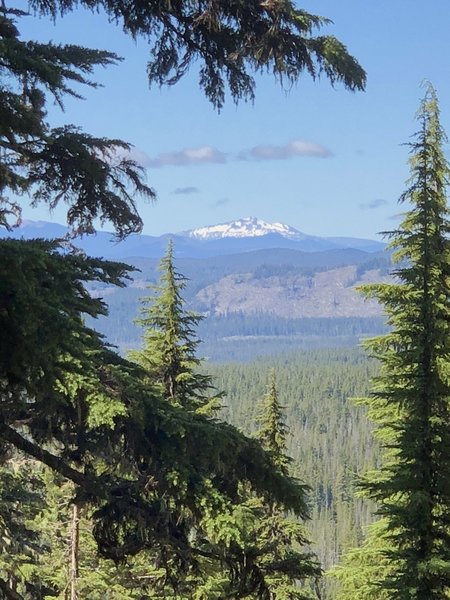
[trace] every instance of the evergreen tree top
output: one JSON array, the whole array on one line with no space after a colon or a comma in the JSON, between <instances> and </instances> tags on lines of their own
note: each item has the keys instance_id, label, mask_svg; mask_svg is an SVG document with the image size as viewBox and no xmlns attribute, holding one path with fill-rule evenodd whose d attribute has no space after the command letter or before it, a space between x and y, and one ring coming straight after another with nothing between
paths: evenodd
<instances>
[{"instance_id":1,"label":"evergreen tree top","mask_svg":"<svg viewBox=\"0 0 450 600\"><path fill-rule=\"evenodd\" d=\"M258 421L259 427L257 434L257 438L261 443L264 449L271 453L275 464L284 472L287 473L290 460L287 455L287 447L286 440L288 429L283 416L283 406L280 404L276 384L276 375L273 368L270 373L269 380L266 393L260 404Z\"/></svg>"},{"instance_id":2,"label":"evergreen tree top","mask_svg":"<svg viewBox=\"0 0 450 600\"><path fill-rule=\"evenodd\" d=\"M398 249L394 257L398 262L404 258L412 258L413 253L421 250L420 242L424 236L431 240L432 235L439 237L447 233L449 227L446 219L448 215L446 191L450 181L450 169L444 153L443 146L447 141L447 136L440 122L440 110L436 92L431 84L427 82L425 95L421 102L416 118L419 124L419 129L413 137L413 141L407 144L410 150L410 177L408 181L408 187L399 199L400 204L410 203L411 207L407 212L403 221L398 229L387 233L391 239L391 246Z\"/></svg>"},{"instance_id":3,"label":"evergreen tree top","mask_svg":"<svg viewBox=\"0 0 450 600\"><path fill-rule=\"evenodd\" d=\"M196 328L203 316L186 310L182 292L186 284L186 278L175 268L173 243L170 239L166 252L159 265L160 279L158 285L149 286L154 295L141 298L141 317L135 320L143 329L143 349L131 352L130 356L145 368L151 380L161 386L163 395L169 402L203 414L212 414L220 408L221 394L216 393L210 377L199 372L201 361L196 354L200 341L196 335Z\"/></svg>"}]
</instances>

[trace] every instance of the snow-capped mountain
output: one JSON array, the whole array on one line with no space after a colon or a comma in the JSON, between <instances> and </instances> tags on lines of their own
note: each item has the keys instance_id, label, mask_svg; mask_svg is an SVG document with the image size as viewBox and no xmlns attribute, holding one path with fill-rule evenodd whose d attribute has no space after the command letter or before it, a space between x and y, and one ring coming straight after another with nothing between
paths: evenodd
<instances>
[{"instance_id":1,"label":"snow-capped mountain","mask_svg":"<svg viewBox=\"0 0 450 600\"><path fill-rule=\"evenodd\" d=\"M296 240L304 239L306 236L296 229L287 225L278 222L270 223L256 217L247 217L240 219L225 223L193 229L183 233L190 238L200 240L208 240L228 238L237 238L258 237L270 234L278 234L286 238Z\"/></svg>"},{"instance_id":2,"label":"snow-capped mountain","mask_svg":"<svg viewBox=\"0 0 450 600\"><path fill-rule=\"evenodd\" d=\"M175 255L181 258L202 258L235 254L273 249L286 249L304 252L319 252L350 248L367 252L377 252L385 246L381 242L355 238L327 238L305 234L290 226L280 223L269 223L254 217L248 217L227 223L203 227L179 233L169 233L158 237L133 234L118 244L111 233L101 231L78 239L75 244L90 255L114 259L122 259L128 257L145 257L158 259L165 254L169 238L174 241ZM6 237L30 239L63 237L67 230L66 226L40 221L23 221L21 226L9 233L0 227L0 239Z\"/></svg>"}]
</instances>

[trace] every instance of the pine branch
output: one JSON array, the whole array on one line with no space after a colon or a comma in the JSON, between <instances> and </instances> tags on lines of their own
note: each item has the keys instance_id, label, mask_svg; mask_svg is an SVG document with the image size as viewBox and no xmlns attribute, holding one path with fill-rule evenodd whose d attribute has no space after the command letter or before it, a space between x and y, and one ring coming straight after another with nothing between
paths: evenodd
<instances>
[{"instance_id":1,"label":"pine branch","mask_svg":"<svg viewBox=\"0 0 450 600\"><path fill-rule=\"evenodd\" d=\"M106 493L99 481L94 482L84 474L68 465L67 462L28 440L22 436L15 430L4 423L0 423L0 433L4 440L11 444L26 455L31 456L46 465L66 478L72 481L84 489L94 493L96 497L106 497Z\"/></svg>"},{"instance_id":2,"label":"pine branch","mask_svg":"<svg viewBox=\"0 0 450 600\"><path fill-rule=\"evenodd\" d=\"M23 596L18 593L13 589L12 589L6 581L0 578L0 590L3 594L3 596L4 600L25 600Z\"/></svg>"}]
</instances>

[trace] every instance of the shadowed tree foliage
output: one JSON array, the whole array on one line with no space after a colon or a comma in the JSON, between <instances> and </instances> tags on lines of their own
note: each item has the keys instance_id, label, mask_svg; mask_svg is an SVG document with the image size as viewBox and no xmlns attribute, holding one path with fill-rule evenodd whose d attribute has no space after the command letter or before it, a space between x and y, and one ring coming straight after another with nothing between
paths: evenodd
<instances>
[{"instance_id":1,"label":"shadowed tree foliage","mask_svg":"<svg viewBox=\"0 0 450 600\"><path fill-rule=\"evenodd\" d=\"M191 532L204 518L214 494L230 503L239 498L239 482L248 482L258 494L273 494L290 509L301 515L305 513L302 486L278 471L256 441L248 439L229 425L213 422L166 401L148 380L147 372L137 365L124 360L109 349L98 334L83 324L84 315L95 316L105 311L104 303L91 297L83 282L119 283L128 267L75 255L64 255L56 242L2 240L0 246L3 261L0 268L0 357L0 431L5 451L9 448L43 463L77 485L76 498L79 505L92 505L95 537L102 555L117 561L146 549L160 555L162 564L169 555L171 571L177 570L180 580L195 561L191 543Z\"/></svg>"},{"instance_id":2,"label":"shadowed tree foliage","mask_svg":"<svg viewBox=\"0 0 450 600\"><path fill-rule=\"evenodd\" d=\"M221 108L225 100L226 84L234 101L254 98L254 72L268 71L290 86L305 72L314 78L324 74L332 83L341 82L350 90L363 90L365 85L365 73L341 42L331 35L320 35L320 29L330 23L329 19L308 13L289 0L230 0L226 2L219 0L176 1L134 0L130 3L122 0L31 0L30 4L39 13L49 14L55 18L81 5L90 10L104 10L110 18L122 25L124 31L135 37L144 37L150 42L150 57L147 70L150 83L161 85L176 83L197 60L200 64L199 85L216 108Z\"/></svg>"}]
</instances>

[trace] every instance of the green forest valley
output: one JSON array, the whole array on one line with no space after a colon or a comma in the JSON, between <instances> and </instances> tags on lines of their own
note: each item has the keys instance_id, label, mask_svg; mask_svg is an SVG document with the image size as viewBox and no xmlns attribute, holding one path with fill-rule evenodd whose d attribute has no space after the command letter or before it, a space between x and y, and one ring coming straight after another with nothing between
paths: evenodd
<instances>
[{"instance_id":1,"label":"green forest valley","mask_svg":"<svg viewBox=\"0 0 450 600\"><path fill-rule=\"evenodd\" d=\"M239 353L239 335L232 352L215 354L232 360L202 361L200 332L207 318L186 305L187 277L178 269L175 244L170 240L155 282L142 293L136 322L140 344L128 352L113 345L109 327L102 335L95 325L109 313L105 290L133 282L134 265L90 256L76 247L77 236L94 234L97 225L112 224L118 242L144 229L137 200L155 201L157 191L146 181L146 167L128 142L85 132L80 126L60 122L65 109L99 86L96 69L120 63L117 53L78 45L23 39L27 20L50 18L55 24L80 10L107 16L106 28L118 25L133 41L144 40L150 48L146 72L150 84L173 86L198 67L200 88L215 110L222 111L226 102L254 101L256 80L266 71L290 87L305 75L357 93L366 89L366 72L337 37L322 32L331 20L308 12L289 0L175 0L31 0L18 6L0 3L0 226L10 232L19 226L27 205L63 211L71 234L55 239L0 238L0 598L7 600L144 600L152 598L191 600L444 600L450 598L450 219L446 201L450 175L437 92L425 81L409 149L409 178L400 199L401 223L386 234L389 259L358 253L360 263L338 264L372 308L368 321L357 313L328 322L327 317L290 315L257 321L238 311L226 325L217 318L214 327L270 330L335 339L329 348L288 344L275 355L265 352ZM146 163L155 170L169 163L186 166L188 160L211 158L211 147L165 155ZM285 159L287 151L326 159L333 154L322 146L295 141L284 148L269 149L275 161ZM310 289L326 267L306 263L295 271ZM283 275L283 262L252 273L256 280ZM356 306L358 302L347 292L331 303ZM212 153L217 165L227 162L226 154ZM265 158L266 146L252 154ZM251 152L235 162L250 162Z\"/></svg>"}]
</instances>

